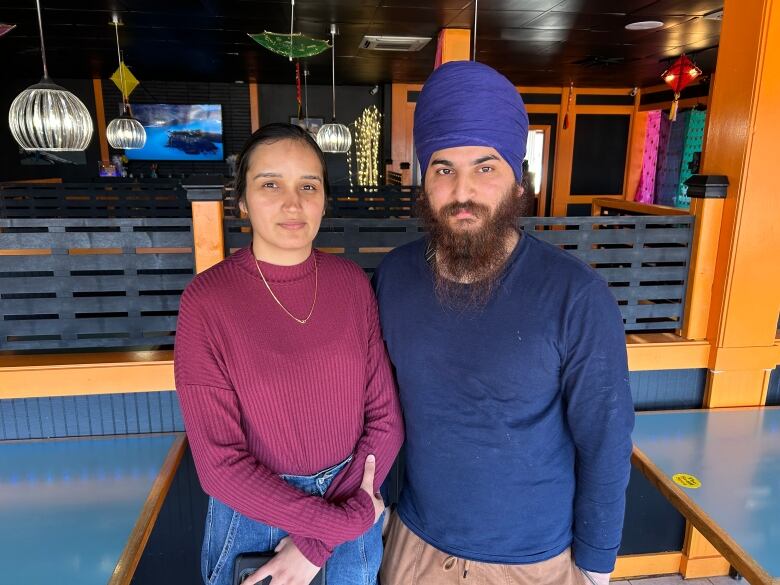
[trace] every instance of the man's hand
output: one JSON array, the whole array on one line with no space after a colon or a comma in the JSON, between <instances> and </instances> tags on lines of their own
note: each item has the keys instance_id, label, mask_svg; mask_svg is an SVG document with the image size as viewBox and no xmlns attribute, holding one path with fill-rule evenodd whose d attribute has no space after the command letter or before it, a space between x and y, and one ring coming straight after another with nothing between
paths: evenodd
<instances>
[{"instance_id":1,"label":"man's hand","mask_svg":"<svg viewBox=\"0 0 780 585\"><path fill-rule=\"evenodd\" d=\"M272 585L309 585L321 568L310 562L300 551L289 536L283 539L275 549L276 555L267 563L247 578L242 585L253 585L258 584L268 577L272 577Z\"/></svg>"},{"instance_id":2,"label":"man's hand","mask_svg":"<svg viewBox=\"0 0 780 585\"><path fill-rule=\"evenodd\" d=\"M611 573L599 573L580 569L580 570L585 578L585 583L588 585L609 585Z\"/></svg>"},{"instance_id":3,"label":"man's hand","mask_svg":"<svg viewBox=\"0 0 780 585\"><path fill-rule=\"evenodd\" d=\"M368 455L365 462L363 479L360 488L367 493L372 499L374 506L375 515L374 522L376 522L384 511L385 509L385 504L380 493L374 491L375 459L375 455Z\"/></svg>"}]
</instances>

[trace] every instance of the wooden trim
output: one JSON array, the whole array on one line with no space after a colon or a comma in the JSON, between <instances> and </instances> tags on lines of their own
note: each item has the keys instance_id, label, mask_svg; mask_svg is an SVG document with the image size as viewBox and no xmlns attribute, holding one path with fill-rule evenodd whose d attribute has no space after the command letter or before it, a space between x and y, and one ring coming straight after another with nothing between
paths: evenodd
<instances>
[{"instance_id":1,"label":"wooden trim","mask_svg":"<svg viewBox=\"0 0 780 585\"><path fill-rule=\"evenodd\" d=\"M528 114L553 114L560 115L560 105L554 104L528 104L525 106Z\"/></svg>"},{"instance_id":2,"label":"wooden trim","mask_svg":"<svg viewBox=\"0 0 780 585\"><path fill-rule=\"evenodd\" d=\"M576 108L578 114L591 115L597 114L612 115L626 115L633 116L634 112L634 106L632 105L625 106L613 105L575 105L576 97L578 94L582 95L582 92L575 88L575 95L572 108Z\"/></svg>"},{"instance_id":3,"label":"wooden trim","mask_svg":"<svg viewBox=\"0 0 780 585\"><path fill-rule=\"evenodd\" d=\"M223 225L224 215L224 208L223 201L192 201L192 219L195 263L196 273L202 272L224 259L224 229Z\"/></svg>"},{"instance_id":4,"label":"wooden trim","mask_svg":"<svg viewBox=\"0 0 780 585\"><path fill-rule=\"evenodd\" d=\"M627 95L632 91L632 87L615 88L593 87L580 87L575 85L575 98L577 94L584 95ZM628 106L629 108L633 108L633 106Z\"/></svg>"},{"instance_id":5,"label":"wooden trim","mask_svg":"<svg viewBox=\"0 0 780 585\"><path fill-rule=\"evenodd\" d=\"M159 513L176 473L184 453L187 442L185 433L176 433L177 437L172 445L158 474L132 531L110 579L107 585L129 585L147 542L150 536Z\"/></svg>"},{"instance_id":6,"label":"wooden trim","mask_svg":"<svg viewBox=\"0 0 780 585\"><path fill-rule=\"evenodd\" d=\"M618 199L611 197L597 197L592 200L593 212L594 217L600 215L600 210L604 208L629 211L639 213L646 215L677 215L686 216L691 214L686 210L679 208L668 206L641 203L629 200Z\"/></svg>"},{"instance_id":7,"label":"wooden trim","mask_svg":"<svg viewBox=\"0 0 780 585\"><path fill-rule=\"evenodd\" d=\"M626 336L629 371L640 371L707 368L711 345L706 341L690 341L670 333L650 333L646 334L630 334Z\"/></svg>"},{"instance_id":8,"label":"wooden trim","mask_svg":"<svg viewBox=\"0 0 780 585\"><path fill-rule=\"evenodd\" d=\"M28 355L0 355L0 399L26 398L165 391L172 391L175 387L173 368L173 351L162 351L48 354ZM709 354L709 344L705 341L692 342L669 333L627 334L626 341L629 369L637 371L706 368ZM777 353L780 357L779 344Z\"/></svg>"},{"instance_id":9,"label":"wooden trim","mask_svg":"<svg viewBox=\"0 0 780 585\"><path fill-rule=\"evenodd\" d=\"M611 575L612 580L623 579L657 575L678 573L683 554L680 552L665 552L663 553L657 553L630 555L619 556L616 560L615 568Z\"/></svg>"},{"instance_id":10,"label":"wooden trim","mask_svg":"<svg viewBox=\"0 0 780 585\"><path fill-rule=\"evenodd\" d=\"M679 487L658 468L638 447L634 446L632 456L632 462L673 506L715 547L752 585L773 585L773 578L758 564Z\"/></svg>"},{"instance_id":11,"label":"wooden trim","mask_svg":"<svg viewBox=\"0 0 780 585\"><path fill-rule=\"evenodd\" d=\"M522 94L528 93L555 94L561 94L564 88L559 86L552 87L554 86L515 86L518 92Z\"/></svg>"},{"instance_id":12,"label":"wooden trim","mask_svg":"<svg viewBox=\"0 0 780 585\"><path fill-rule=\"evenodd\" d=\"M102 80L99 78L93 78L93 89L95 104L95 110L100 151L100 156L102 161L109 161L109 155L108 144L106 134L106 127L107 129L102 86Z\"/></svg>"},{"instance_id":13,"label":"wooden trim","mask_svg":"<svg viewBox=\"0 0 780 585\"><path fill-rule=\"evenodd\" d=\"M729 575L731 564L722 555L716 555L705 557L689 557L683 553L681 560L679 572L685 580L690 579Z\"/></svg>"},{"instance_id":14,"label":"wooden trim","mask_svg":"<svg viewBox=\"0 0 780 585\"><path fill-rule=\"evenodd\" d=\"M5 186L20 184L63 184L63 178L41 178L39 179L30 179L18 180L4 181L0 182L0 185Z\"/></svg>"},{"instance_id":15,"label":"wooden trim","mask_svg":"<svg viewBox=\"0 0 780 585\"><path fill-rule=\"evenodd\" d=\"M172 391L175 387L172 351L164 352L137 352L152 354L149 359L132 361L135 354L56 354L29 356L4 356L0 370L0 399L26 398L163 391ZM99 361L105 356L112 356L104 361ZM16 360L17 364L9 365L12 360Z\"/></svg>"},{"instance_id":16,"label":"wooden trim","mask_svg":"<svg viewBox=\"0 0 780 585\"><path fill-rule=\"evenodd\" d=\"M249 83L249 96L251 133L253 133L260 128L259 96L258 85L255 81Z\"/></svg>"},{"instance_id":17,"label":"wooden trim","mask_svg":"<svg viewBox=\"0 0 780 585\"><path fill-rule=\"evenodd\" d=\"M771 346L745 347L722 347L712 351L709 362L710 369L718 371L727 370L772 370L780 361L780 348L775 344Z\"/></svg>"},{"instance_id":18,"label":"wooden trim","mask_svg":"<svg viewBox=\"0 0 780 585\"><path fill-rule=\"evenodd\" d=\"M705 537L688 522L686 522L685 542L683 548L683 553L680 565L680 572L685 579L725 575L729 572L730 564Z\"/></svg>"},{"instance_id":19,"label":"wooden trim","mask_svg":"<svg viewBox=\"0 0 780 585\"><path fill-rule=\"evenodd\" d=\"M678 106L679 110L693 108L699 105L708 105L708 96L702 96L695 98L689 98L678 100ZM659 110L669 110L672 104L671 100L667 101L641 105L638 107L638 111L643 112Z\"/></svg>"}]
</instances>

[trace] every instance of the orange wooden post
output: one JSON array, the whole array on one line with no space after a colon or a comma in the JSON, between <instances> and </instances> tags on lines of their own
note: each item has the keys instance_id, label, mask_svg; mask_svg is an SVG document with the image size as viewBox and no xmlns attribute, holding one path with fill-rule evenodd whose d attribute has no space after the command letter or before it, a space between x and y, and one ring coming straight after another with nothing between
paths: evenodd
<instances>
[{"instance_id":1,"label":"orange wooden post","mask_svg":"<svg viewBox=\"0 0 780 585\"><path fill-rule=\"evenodd\" d=\"M554 171L551 216L566 216L571 182L571 173L573 165L574 139L574 130L576 123L576 106L572 105L568 112L568 125L565 130L563 124L571 91L570 87L565 87L561 94L560 112L558 116Z\"/></svg>"},{"instance_id":2,"label":"orange wooden post","mask_svg":"<svg viewBox=\"0 0 780 585\"><path fill-rule=\"evenodd\" d=\"M109 154L106 130L107 130L102 85L102 80L99 78L93 78L93 90L94 94L97 126L97 132L99 144L101 161L109 161Z\"/></svg>"},{"instance_id":3,"label":"orange wooden post","mask_svg":"<svg viewBox=\"0 0 780 585\"><path fill-rule=\"evenodd\" d=\"M702 173L715 173L728 176L730 184L723 206L707 333L711 346L710 371L705 402L707 407L746 406L763 404L770 371L776 366L774 345L780 302L780 264L774 257L780 241L776 225L780 212L780 200L776 194L777 138L780 133L780 118L777 114L780 94L780 24L780 6L770 0L742 3L726 0L723 27L710 109L710 118L703 155Z\"/></svg>"},{"instance_id":4,"label":"orange wooden post","mask_svg":"<svg viewBox=\"0 0 780 585\"><path fill-rule=\"evenodd\" d=\"M687 324L684 333L693 338L705 336L711 347L708 363L709 372L704 407L721 407L760 405L765 401L770 369L775 368L777 352L774 342L780 302L777 292L780 282L780 265L774 258L779 239L775 223L780 214L780 203L775 193L777 163L776 138L780 131L777 106L780 101L780 79L775 73L780 67L780 12L771 0L758 0L748 3L726 0L715 79L709 103L709 122L703 150L702 175L725 175L729 184L725 199L701 200L692 199L692 209L699 223L694 252ZM728 565L696 530L688 527L680 572L687 578L723 574Z\"/></svg>"},{"instance_id":5,"label":"orange wooden post","mask_svg":"<svg viewBox=\"0 0 780 585\"><path fill-rule=\"evenodd\" d=\"M223 183L221 177L204 175L200 176L195 175L183 182L183 186L187 191L187 196L192 208L193 236L196 273L200 273L224 259L225 255L224 244L224 226Z\"/></svg>"},{"instance_id":6,"label":"orange wooden post","mask_svg":"<svg viewBox=\"0 0 780 585\"><path fill-rule=\"evenodd\" d=\"M250 114L251 132L254 132L260 128L259 94L257 81L250 81L249 86Z\"/></svg>"},{"instance_id":7,"label":"orange wooden post","mask_svg":"<svg viewBox=\"0 0 780 585\"><path fill-rule=\"evenodd\" d=\"M471 56L471 31L468 29L443 29L441 37L441 47L442 63L461 60L470 60Z\"/></svg>"}]
</instances>

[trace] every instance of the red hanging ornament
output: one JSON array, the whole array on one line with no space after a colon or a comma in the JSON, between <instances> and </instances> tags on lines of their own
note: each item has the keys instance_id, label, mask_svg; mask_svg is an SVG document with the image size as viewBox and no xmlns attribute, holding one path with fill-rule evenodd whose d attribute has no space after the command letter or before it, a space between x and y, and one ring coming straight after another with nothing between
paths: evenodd
<instances>
[{"instance_id":1,"label":"red hanging ornament","mask_svg":"<svg viewBox=\"0 0 780 585\"><path fill-rule=\"evenodd\" d=\"M300 120L302 107L301 82L300 61L296 61L296 94L298 107L297 111L299 120Z\"/></svg>"},{"instance_id":2,"label":"red hanging ornament","mask_svg":"<svg viewBox=\"0 0 780 585\"><path fill-rule=\"evenodd\" d=\"M568 129L569 125L569 111L573 100L574 92L574 87L573 82L570 82L570 89L568 97L567 104L563 120L562 126L564 130Z\"/></svg>"},{"instance_id":3,"label":"red hanging ornament","mask_svg":"<svg viewBox=\"0 0 780 585\"><path fill-rule=\"evenodd\" d=\"M679 99L681 91L702 74L702 71L697 67L693 61L684 54L682 54L662 75L663 81L674 91L674 97L671 108L669 117L672 122L676 120Z\"/></svg>"}]
</instances>

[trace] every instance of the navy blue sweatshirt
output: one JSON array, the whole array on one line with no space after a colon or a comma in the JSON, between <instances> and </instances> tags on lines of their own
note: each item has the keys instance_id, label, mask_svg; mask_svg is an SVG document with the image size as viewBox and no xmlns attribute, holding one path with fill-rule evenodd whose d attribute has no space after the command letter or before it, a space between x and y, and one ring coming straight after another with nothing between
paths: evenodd
<instances>
[{"instance_id":1,"label":"navy blue sweatshirt","mask_svg":"<svg viewBox=\"0 0 780 585\"><path fill-rule=\"evenodd\" d=\"M424 541L449 554L476 561L519 564L548 560L571 546L578 567L597 572L612 572L622 531L634 416L628 378L624 329L616 302L603 279L572 255L525 233L506 263L498 288L484 310L462 311L443 308L435 296L432 269L425 259L425 238L391 251L376 271L375 280L383 332L396 371L406 427L405 475L398 511L403 522Z\"/></svg>"}]
</instances>

